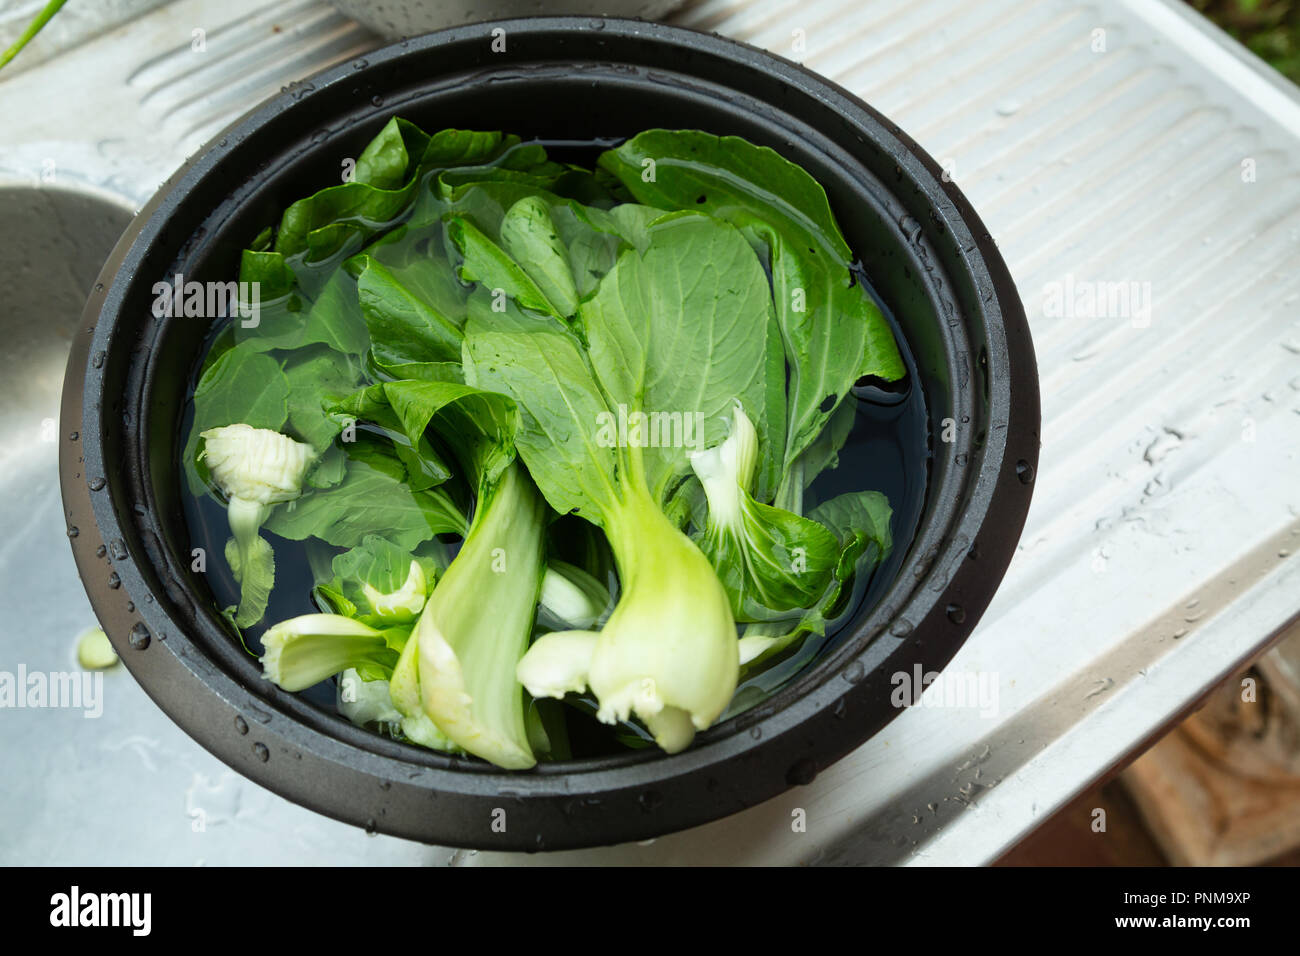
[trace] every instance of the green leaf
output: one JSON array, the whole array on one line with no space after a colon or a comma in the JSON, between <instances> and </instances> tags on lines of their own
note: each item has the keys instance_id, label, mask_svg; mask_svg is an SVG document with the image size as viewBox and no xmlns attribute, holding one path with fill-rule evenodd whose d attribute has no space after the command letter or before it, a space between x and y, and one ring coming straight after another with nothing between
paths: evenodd
<instances>
[{"instance_id":1,"label":"green leaf","mask_svg":"<svg viewBox=\"0 0 1300 956\"><path fill-rule=\"evenodd\" d=\"M568 260L568 252L551 217L548 204L536 195L518 200L505 214L500 229L502 247L527 273L558 315L568 317L577 312L578 294Z\"/></svg>"},{"instance_id":2,"label":"green leaf","mask_svg":"<svg viewBox=\"0 0 1300 956\"><path fill-rule=\"evenodd\" d=\"M800 458L799 462L802 467L804 488L810 485L821 473L838 466L838 456L855 424L858 400L849 395L832 414L826 426Z\"/></svg>"},{"instance_id":3,"label":"green leaf","mask_svg":"<svg viewBox=\"0 0 1300 956\"><path fill-rule=\"evenodd\" d=\"M355 168L353 181L331 186L291 205L284 213L275 237L274 250L288 257L310 252L310 259L323 260L345 247L349 237L365 238L376 234L407 211L416 197L420 181L431 171L449 166L487 162L519 140L494 132L479 132L449 129L429 137L406 120L392 119L362 153Z\"/></svg>"},{"instance_id":4,"label":"green leaf","mask_svg":"<svg viewBox=\"0 0 1300 956\"><path fill-rule=\"evenodd\" d=\"M495 160L501 162L515 162L521 148L519 138L512 134L505 134L495 131L475 131L456 129L446 129L429 136L421 158L421 165L432 168L469 167Z\"/></svg>"},{"instance_id":5,"label":"green leaf","mask_svg":"<svg viewBox=\"0 0 1300 956\"><path fill-rule=\"evenodd\" d=\"M489 291L499 290L525 308L548 313L562 319L565 315L546 295L524 268L471 222L464 217L452 217L447 222L448 235L464 258L458 272L462 280L479 282Z\"/></svg>"},{"instance_id":6,"label":"green leaf","mask_svg":"<svg viewBox=\"0 0 1300 956\"><path fill-rule=\"evenodd\" d=\"M422 594L413 594L420 608L440 570L438 563L426 556L413 553L396 545L379 535L364 536L360 544L335 557L331 565L332 579L317 588L339 612L373 626L382 628L401 623L413 625L419 609L399 615L391 611L384 613L372 602L373 595L398 595L408 586L413 562L419 566L426 588Z\"/></svg>"},{"instance_id":7,"label":"green leaf","mask_svg":"<svg viewBox=\"0 0 1300 956\"><path fill-rule=\"evenodd\" d=\"M372 354L377 365L390 373L395 366L458 361L461 349L461 332L457 321L430 304L440 296L428 287L439 283L438 274L450 275L450 267L431 259L421 266L409 266L396 273L370 255L364 254L349 260L349 268L356 271L359 302L369 335Z\"/></svg>"},{"instance_id":8,"label":"green leaf","mask_svg":"<svg viewBox=\"0 0 1300 956\"><path fill-rule=\"evenodd\" d=\"M774 505L798 513L803 511L804 492L822 472L838 467L838 456L849 436L856 421L858 400L849 394L832 414L828 422L816 439L793 463L781 479L777 488Z\"/></svg>"},{"instance_id":9,"label":"green leaf","mask_svg":"<svg viewBox=\"0 0 1300 956\"><path fill-rule=\"evenodd\" d=\"M866 572L880 563L893 547L890 528L892 511L884 495L873 491L842 494L811 510L808 517L827 527L835 536L841 546L829 587L813 607L806 611L797 624L792 626L787 622L762 622L752 625L745 631L744 642L751 642L756 652L745 665L747 674L758 670L808 634L824 634L829 624L845 611L855 577Z\"/></svg>"},{"instance_id":10,"label":"green leaf","mask_svg":"<svg viewBox=\"0 0 1300 956\"><path fill-rule=\"evenodd\" d=\"M338 484L343 479L346 463L346 454L336 445L330 445L320 455L306 476L305 483L307 487L321 489L331 487Z\"/></svg>"},{"instance_id":11,"label":"green leaf","mask_svg":"<svg viewBox=\"0 0 1300 956\"><path fill-rule=\"evenodd\" d=\"M366 535L360 544L335 557L332 564L333 573L340 579L357 585L368 584L381 593L390 593L399 589L406 581L413 555L407 550L401 548L379 535ZM430 579L436 575L437 568L429 563Z\"/></svg>"},{"instance_id":12,"label":"green leaf","mask_svg":"<svg viewBox=\"0 0 1300 956\"><path fill-rule=\"evenodd\" d=\"M608 219L616 233L641 253L645 252L650 240L650 225L655 221L670 213L666 210L648 205L636 203L625 203L608 210Z\"/></svg>"},{"instance_id":13,"label":"green leaf","mask_svg":"<svg viewBox=\"0 0 1300 956\"><path fill-rule=\"evenodd\" d=\"M249 350L261 351L298 349L313 344L324 344L342 353L358 356L363 355L370 343L364 316L359 305L355 281L344 271L338 269L328 279L314 302L306 305L295 295L261 306L258 325L250 327L235 322L232 327L235 340Z\"/></svg>"},{"instance_id":14,"label":"green leaf","mask_svg":"<svg viewBox=\"0 0 1300 956\"><path fill-rule=\"evenodd\" d=\"M314 346L293 352L283 368L289 386L288 405L288 423L296 437L312 446L318 452L324 451L348 422L348 417L329 411L331 407L356 388L360 380L359 363L347 356L323 346ZM319 464L313 473L317 482L332 472L341 478L341 464L328 465L324 472Z\"/></svg>"},{"instance_id":15,"label":"green leaf","mask_svg":"<svg viewBox=\"0 0 1300 956\"><path fill-rule=\"evenodd\" d=\"M370 244L360 253L381 262L401 281L414 289L433 306L458 326L463 319L464 303L468 290L455 278L452 263L454 248L447 236L445 226L440 220L424 225L406 223L393 229ZM345 265L355 274L349 261Z\"/></svg>"},{"instance_id":16,"label":"green leaf","mask_svg":"<svg viewBox=\"0 0 1300 956\"><path fill-rule=\"evenodd\" d=\"M422 158L429 144L429 136L413 124L394 116L367 146L358 158L353 171L353 182L385 190L399 190L405 183L413 166Z\"/></svg>"},{"instance_id":17,"label":"green leaf","mask_svg":"<svg viewBox=\"0 0 1300 956\"><path fill-rule=\"evenodd\" d=\"M525 310L513 299L497 295L481 286L473 290L467 302L467 317L464 330L465 336L497 331L512 332L548 332L565 335L572 334L572 330L560 319L551 314Z\"/></svg>"},{"instance_id":18,"label":"green leaf","mask_svg":"<svg viewBox=\"0 0 1300 956\"><path fill-rule=\"evenodd\" d=\"M643 253L649 241L648 227L650 222L663 215L663 211L631 203L605 210L570 202L557 201L551 208L551 217L567 250L569 267L580 299L589 296L601 280L615 265L622 250L629 246Z\"/></svg>"},{"instance_id":19,"label":"green leaf","mask_svg":"<svg viewBox=\"0 0 1300 956\"><path fill-rule=\"evenodd\" d=\"M462 384L431 381L400 381L373 385L352 396L343 404L358 416L387 423L395 419L411 445L419 447L431 425L457 453L476 487L494 480L515 455L514 442L520 419L514 402L508 396Z\"/></svg>"},{"instance_id":20,"label":"green leaf","mask_svg":"<svg viewBox=\"0 0 1300 956\"><path fill-rule=\"evenodd\" d=\"M377 426L384 438L363 432L343 437L354 439L343 443L348 456L358 460L367 460L386 473L395 474L416 492L441 485L452 473L421 430L408 435L402 419L389 403L381 387L377 385L363 388L343 398L329 410L356 420L364 420ZM385 460L381 463L372 460L379 454ZM399 463L402 471L395 471Z\"/></svg>"},{"instance_id":21,"label":"green leaf","mask_svg":"<svg viewBox=\"0 0 1300 956\"><path fill-rule=\"evenodd\" d=\"M724 436L734 401L739 400L765 442L767 438L766 361L767 330L772 308L763 271L751 248L735 228L711 218L689 213L662 218L650 226L650 238L644 256L628 249L580 311L590 345L590 360L614 411L620 406L648 417L639 436L629 428L627 442L642 461L651 497L662 507L677 481L689 472L687 451L716 445Z\"/></svg>"},{"instance_id":22,"label":"green leaf","mask_svg":"<svg viewBox=\"0 0 1300 956\"><path fill-rule=\"evenodd\" d=\"M398 481L407 481L407 467L398 455L392 439L387 435L358 430L352 441L340 443L345 455L345 463L349 458L386 474Z\"/></svg>"},{"instance_id":23,"label":"green leaf","mask_svg":"<svg viewBox=\"0 0 1300 956\"><path fill-rule=\"evenodd\" d=\"M824 190L806 171L769 149L736 137L720 137L697 131L649 130L601 156L599 164L614 174L639 201L664 208L691 208L720 217L744 229L754 242L766 247L770 256L772 291L791 375L782 473L820 433L832 411L860 376L875 375L893 381L906 373L891 332L880 311L849 271L852 257L831 212ZM643 171L652 164L655 176L643 178Z\"/></svg>"},{"instance_id":24,"label":"green leaf","mask_svg":"<svg viewBox=\"0 0 1300 956\"><path fill-rule=\"evenodd\" d=\"M572 337L545 332L531 333L487 332L466 339L466 381L481 388L502 392L514 398L521 412L521 427L514 441L534 481L552 507L561 514L574 511L596 524L603 524L605 512L616 499L617 449L597 442L599 423L610 413L598 386Z\"/></svg>"},{"instance_id":25,"label":"green leaf","mask_svg":"<svg viewBox=\"0 0 1300 956\"><path fill-rule=\"evenodd\" d=\"M399 479L359 461L349 460L342 483L332 488L315 492L286 506L278 506L264 524L266 530L292 540L315 537L337 546L350 548L360 544L368 534L381 534L397 546L408 550L439 533L459 533L464 527L463 515L448 495L439 491L413 491Z\"/></svg>"},{"instance_id":26,"label":"green leaf","mask_svg":"<svg viewBox=\"0 0 1300 956\"><path fill-rule=\"evenodd\" d=\"M260 303L265 303L290 294L293 290L296 280L293 272L279 253L246 249L242 254L239 276L239 283L257 283Z\"/></svg>"},{"instance_id":27,"label":"green leaf","mask_svg":"<svg viewBox=\"0 0 1300 956\"><path fill-rule=\"evenodd\" d=\"M464 384L463 371L460 361L448 362L420 362L396 364L383 368L380 375L374 377L381 379L390 378L394 380L411 380L458 383Z\"/></svg>"},{"instance_id":28,"label":"green leaf","mask_svg":"<svg viewBox=\"0 0 1300 956\"><path fill-rule=\"evenodd\" d=\"M228 539L224 551L225 558L236 581L241 587L240 600L234 619L236 625L242 629L250 627L262 619L265 614L275 579L275 566L272 546L263 538L255 535L250 542L248 568L244 567L241 561L237 542L235 538Z\"/></svg>"},{"instance_id":29,"label":"green leaf","mask_svg":"<svg viewBox=\"0 0 1300 956\"><path fill-rule=\"evenodd\" d=\"M652 220L664 215L664 211L633 203L626 203L608 210L583 204L570 198L515 182L492 181L471 183L451 191L448 200L455 215L468 220L484 235L510 253L505 230L506 213L521 203L546 212L565 257L578 297L586 297L615 263L619 253L627 244L642 250L648 241L647 227ZM532 254L519 252L517 245L512 254L543 290L547 283L533 272ZM547 268L559 271L561 264L552 258Z\"/></svg>"},{"instance_id":30,"label":"green leaf","mask_svg":"<svg viewBox=\"0 0 1300 956\"><path fill-rule=\"evenodd\" d=\"M514 439L519 427L519 413L513 401L504 395L454 383L410 381L382 385L389 402L399 414L409 436L418 429L422 431L437 419L435 428L458 453L475 486L494 481L515 456Z\"/></svg>"},{"instance_id":31,"label":"green leaf","mask_svg":"<svg viewBox=\"0 0 1300 956\"><path fill-rule=\"evenodd\" d=\"M721 444L691 456L691 465L707 496L708 510L704 531L695 541L710 561L727 591L734 617L739 621L757 621L774 619L811 606L824 591L840 553L837 537L819 523L786 510L757 502L750 493L758 457L758 440L754 426L738 405L733 410L730 434Z\"/></svg>"},{"instance_id":32,"label":"green leaf","mask_svg":"<svg viewBox=\"0 0 1300 956\"><path fill-rule=\"evenodd\" d=\"M756 501L742 490L739 521L710 524L696 542L709 559L731 598L733 613L739 622L769 620L812 605L824 592L841 552L834 535L818 522Z\"/></svg>"},{"instance_id":33,"label":"green leaf","mask_svg":"<svg viewBox=\"0 0 1300 956\"><path fill-rule=\"evenodd\" d=\"M568 169L563 165L549 160L544 145L537 143L520 143L516 141L489 164L461 165L457 168L448 169L438 175L437 186L439 194L446 200L453 200L468 187L486 183L498 184L518 190L520 194L549 190Z\"/></svg>"},{"instance_id":34,"label":"green leaf","mask_svg":"<svg viewBox=\"0 0 1300 956\"><path fill-rule=\"evenodd\" d=\"M892 510L885 495L874 491L863 491L839 495L810 510L808 517L828 527L839 540L842 550L835 577L842 581L849 580L859 569L859 558L875 555L874 562L882 561L892 548L891 522Z\"/></svg>"}]
</instances>

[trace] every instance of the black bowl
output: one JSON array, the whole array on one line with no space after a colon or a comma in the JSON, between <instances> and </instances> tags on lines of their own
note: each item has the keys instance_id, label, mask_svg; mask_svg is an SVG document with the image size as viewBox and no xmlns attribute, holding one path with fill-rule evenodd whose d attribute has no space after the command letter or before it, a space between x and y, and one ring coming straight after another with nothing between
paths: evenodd
<instances>
[{"instance_id":1,"label":"black bowl","mask_svg":"<svg viewBox=\"0 0 1300 956\"><path fill-rule=\"evenodd\" d=\"M98 616L134 676L176 723L232 767L280 794L330 816L390 834L441 844L502 849L566 848L642 839L723 817L803 783L885 726L900 711L890 702L891 674L943 668L975 625L1012 556L1028 508L1038 451L1039 406L1033 349L1015 287L985 228L937 164L895 126L842 89L786 60L715 36L639 21L537 18L465 26L397 44L294 86L236 123L172 177L117 244L88 303L70 360L62 407L61 481L75 558ZM674 756L643 751L509 772L380 738L271 685L221 626L205 583L192 573L176 462L187 387L208 330L206 322L152 317L153 284L180 272L189 280L226 280L235 274L240 249L294 199L338 178L341 157L354 156L395 112L427 128L493 128L553 140L627 136L649 127L700 128L769 145L811 172L825 186L844 232L910 345L928 411L933 441L924 513L892 583L828 652L772 698L699 736L690 750ZM496 29L505 30L506 52L491 51Z\"/></svg>"}]
</instances>

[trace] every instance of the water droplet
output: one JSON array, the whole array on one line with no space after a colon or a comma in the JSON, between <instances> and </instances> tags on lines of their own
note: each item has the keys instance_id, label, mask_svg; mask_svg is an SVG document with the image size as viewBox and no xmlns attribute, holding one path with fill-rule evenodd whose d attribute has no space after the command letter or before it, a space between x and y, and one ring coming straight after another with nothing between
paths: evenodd
<instances>
[{"instance_id":1,"label":"water droplet","mask_svg":"<svg viewBox=\"0 0 1300 956\"><path fill-rule=\"evenodd\" d=\"M100 477L89 479L88 484L89 489L96 492L102 490L105 486L106 482L104 478Z\"/></svg>"},{"instance_id":2,"label":"water droplet","mask_svg":"<svg viewBox=\"0 0 1300 956\"><path fill-rule=\"evenodd\" d=\"M913 625L905 619L900 619L891 624L888 632L895 637L906 637L912 633L913 629Z\"/></svg>"},{"instance_id":3,"label":"water droplet","mask_svg":"<svg viewBox=\"0 0 1300 956\"><path fill-rule=\"evenodd\" d=\"M364 829L367 835L372 836L376 835L377 829L376 821L372 818L366 820Z\"/></svg>"},{"instance_id":4,"label":"water droplet","mask_svg":"<svg viewBox=\"0 0 1300 956\"><path fill-rule=\"evenodd\" d=\"M382 107L384 103L383 96L376 94L371 97L370 103L375 107Z\"/></svg>"},{"instance_id":5,"label":"water droplet","mask_svg":"<svg viewBox=\"0 0 1300 956\"><path fill-rule=\"evenodd\" d=\"M817 764L811 758L800 758L787 770L786 779L787 783L792 786L804 786L812 783L818 772Z\"/></svg>"},{"instance_id":6,"label":"water droplet","mask_svg":"<svg viewBox=\"0 0 1300 956\"><path fill-rule=\"evenodd\" d=\"M107 550L105 546L101 544L96 549L95 554L97 558L103 558L107 555Z\"/></svg>"},{"instance_id":7,"label":"water droplet","mask_svg":"<svg viewBox=\"0 0 1300 956\"><path fill-rule=\"evenodd\" d=\"M368 65L368 61L364 59L359 59L353 62L353 68L356 70L360 70L365 69Z\"/></svg>"},{"instance_id":8,"label":"water droplet","mask_svg":"<svg viewBox=\"0 0 1300 956\"><path fill-rule=\"evenodd\" d=\"M124 543L121 539L117 539L112 542L111 550L114 560L124 560L128 557L128 553Z\"/></svg>"},{"instance_id":9,"label":"water droplet","mask_svg":"<svg viewBox=\"0 0 1300 956\"><path fill-rule=\"evenodd\" d=\"M249 730L249 726L246 720L241 716L237 715L235 718L234 723L237 732L241 735L246 735Z\"/></svg>"},{"instance_id":10,"label":"water droplet","mask_svg":"<svg viewBox=\"0 0 1300 956\"><path fill-rule=\"evenodd\" d=\"M257 742L253 745L252 750L257 759L264 763L269 761L270 754L269 749L264 743Z\"/></svg>"},{"instance_id":11,"label":"water droplet","mask_svg":"<svg viewBox=\"0 0 1300 956\"><path fill-rule=\"evenodd\" d=\"M861 661L852 661L844 670L841 675L844 680L851 684L859 683L865 676L865 667Z\"/></svg>"},{"instance_id":12,"label":"water droplet","mask_svg":"<svg viewBox=\"0 0 1300 956\"><path fill-rule=\"evenodd\" d=\"M74 431L69 434L69 440L74 442L79 440L79 432Z\"/></svg>"},{"instance_id":13,"label":"water droplet","mask_svg":"<svg viewBox=\"0 0 1300 956\"><path fill-rule=\"evenodd\" d=\"M75 526L69 526L67 530L67 536L70 538L76 538L79 534L79 529Z\"/></svg>"},{"instance_id":14,"label":"water droplet","mask_svg":"<svg viewBox=\"0 0 1300 956\"><path fill-rule=\"evenodd\" d=\"M1028 485L1034 481L1035 473L1033 466L1026 461L1022 459L1016 463L1016 473L1018 478L1022 484Z\"/></svg>"},{"instance_id":15,"label":"water droplet","mask_svg":"<svg viewBox=\"0 0 1300 956\"><path fill-rule=\"evenodd\" d=\"M847 705L845 700L842 698L837 701L831 714L837 719L844 719L847 713Z\"/></svg>"},{"instance_id":16,"label":"water droplet","mask_svg":"<svg viewBox=\"0 0 1300 956\"><path fill-rule=\"evenodd\" d=\"M92 365L96 370L103 366L105 360L106 354L103 350L96 352L92 359Z\"/></svg>"},{"instance_id":17,"label":"water droplet","mask_svg":"<svg viewBox=\"0 0 1300 956\"><path fill-rule=\"evenodd\" d=\"M133 613L136 608L133 601L128 601L125 606L128 613Z\"/></svg>"},{"instance_id":18,"label":"water droplet","mask_svg":"<svg viewBox=\"0 0 1300 956\"><path fill-rule=\"evenodd\" d=\"M128 638L128 642L133 649L140 650L148 649L151 641L150 632L143 623L137 622L133 627Z\"/></svg>"},{"instance_id":19,"label":"water droplet","mask_svg":"<svg viewBox=\"0 0 1300 956\"><path fill-rule=\"evenodd\" d=\"M959 625L963 623L966 617L965 611L960 605L953 603L946 606L946 615L951 622Z\"/></svg>"},{"instance_id":20,"label":"water droplet","mask_svg":"<svg viewBox=\"0 0 1300 956\"><path fill-rule=\"evenodd\" d=\"M1154 465L1159 463L1172 451L1178 448L1182 444L1183 434L1177 430L1165 427L1151 442L1143 452L1143 459L1148 463Z\"/></svg>"},{"instance_id":21,"label":"water droplet","mask_svg":"<svg viewBox=\"0 0 1300 956\"><path fill-rule=\"evenodd\" d=\"M108 582L108 587L114 590L119 589L121 586L120 576L116 572L112 572L109 577Z\"/></svg>"},{"instance_id":22,"label":"water droplet","mask_svg":"<svg viewBox=\"0 0 1300 956\"><path fill-rule=\"evenodd\" d=\"M663 798L661 794L653 790L647 790L639 795L638 801L644 812L652 812L658 809L663 804Z\"/></svg>"},{"instance_id":23,"label":"water droplet","mask_svg":"<svg viewBox=\"0 0 1300 956\"><path fill-rule=\"evenodd\" d=\"M761 739L762 735L762 731L761 727L756 726L750 729L750 735L752 739L757 740Z\"/></svg>"},{"instance_id":24,"label":"water droplet","mask_svg":"<svg viewBox=\"0 0 1300 956\"><path fill-rule=\"evenodd\" d=\"M1169 486L1165 476L1161 473L1152 478L1146 485L1143 490L1144 495L1151 497L1155 497L1164 494L1169 490Z\"/></svg>"}]
</instances>

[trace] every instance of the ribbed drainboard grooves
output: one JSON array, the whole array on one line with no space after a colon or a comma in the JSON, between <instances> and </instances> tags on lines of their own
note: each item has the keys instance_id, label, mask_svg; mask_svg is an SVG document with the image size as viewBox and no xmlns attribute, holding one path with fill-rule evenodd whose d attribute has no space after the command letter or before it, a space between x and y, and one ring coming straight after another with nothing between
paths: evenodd
<instances>
[{"instance_id":1,"label":"ribbed drainboard grooves","mask_svg":"<svg viewBox=\"0 0 1300 956\"><path fill-rule=\"evenodd\" d=\"M324 4L309 2L281 2L205 31L201 24L194 27L205 32L147 61L129 75L128 84L140 92L140 106L169 134L188 146L197 145L261 100L276 92L288 78L308 74L373 48L376 40L370 33Z\"/></svg>"}]
</instances>

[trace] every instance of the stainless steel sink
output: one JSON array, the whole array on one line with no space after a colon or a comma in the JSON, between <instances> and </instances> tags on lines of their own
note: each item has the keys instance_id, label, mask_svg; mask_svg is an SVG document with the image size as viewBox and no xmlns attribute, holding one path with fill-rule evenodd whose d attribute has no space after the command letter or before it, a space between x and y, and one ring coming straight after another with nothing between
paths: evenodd
<instances>
[{"instance_id":1,"label":"stainless steel sink","mask_svg":"<svg viewBox=\"0 0 1300 956\"><path fill-rule=\"evenodd\" d=\"M39 462L42 467L54 461L53 437L48 424L57 420L59 390L73 331L79 323L83 305L102 263L132 216L130 205L120 198L51 186L0 186L0 301L5 302L3 372L0 382L0 430L0 480L9 485L20 478L30 479L29 469ZM0 500L8 518L12 495L5 494Z\"/></svg>"}]
</instances>

